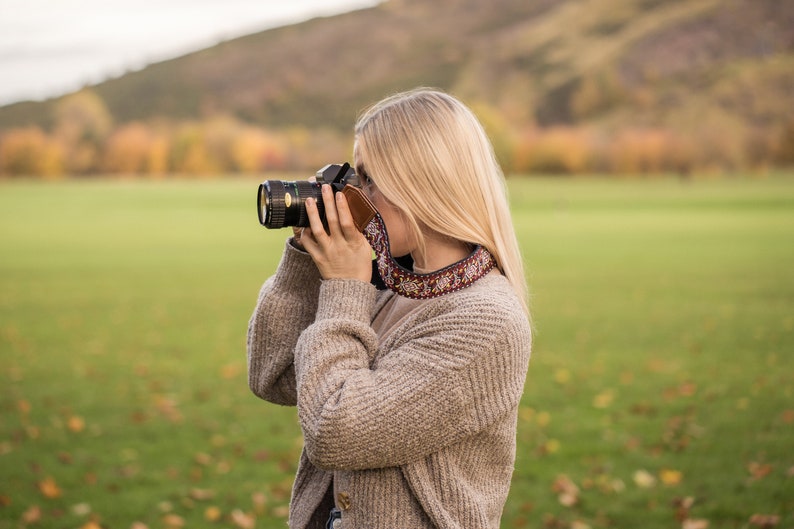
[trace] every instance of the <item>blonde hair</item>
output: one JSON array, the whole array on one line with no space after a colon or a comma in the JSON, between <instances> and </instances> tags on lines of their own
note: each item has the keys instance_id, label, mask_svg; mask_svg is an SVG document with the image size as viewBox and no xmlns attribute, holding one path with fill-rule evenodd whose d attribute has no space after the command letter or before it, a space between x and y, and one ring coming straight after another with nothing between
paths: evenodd
<instances>
[{"instance_id":1,"label":"blonde hair","mask_svg":"<svg viewBox=\"0 0 794 529\"><path fill-rule=\"evenodd\" d=\"M417 238L421 249L425 246L420 225L457 240L484 246L495 258L499 268L514 288L529 316L527 287L520 253L508 206L505 180L490 143L479 121L465 105L450 95L437 90L421 88L388 97L365 111L356 124L354 154L356 166L370 175L384 197L403 214L411 231Z\"/></svg>"}]
</instances>

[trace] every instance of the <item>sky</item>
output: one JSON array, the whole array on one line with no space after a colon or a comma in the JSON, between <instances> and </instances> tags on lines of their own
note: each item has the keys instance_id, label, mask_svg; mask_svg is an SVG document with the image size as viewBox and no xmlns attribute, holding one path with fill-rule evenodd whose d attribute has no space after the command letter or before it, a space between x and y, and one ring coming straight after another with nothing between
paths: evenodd
<instances>
[{"instance_id":1,"label":"sky","mask_svg":"<svg viewBox=\"0 0 794 529\"><path fill-rule=\"evenodd\" d=\"M378 4L377 0L46 0L0 0L0 105L26 100L39 100L63 94L142 67L146 65L210 46L227 39L320 16L336 14Z\"/></svg>"}]
</instances>

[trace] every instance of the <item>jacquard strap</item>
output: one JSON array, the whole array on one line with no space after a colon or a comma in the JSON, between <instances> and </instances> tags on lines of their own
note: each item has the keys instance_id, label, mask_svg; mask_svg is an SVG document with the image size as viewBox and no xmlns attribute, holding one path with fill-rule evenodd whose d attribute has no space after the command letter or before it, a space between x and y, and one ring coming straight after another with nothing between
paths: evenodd
<instances>
[{"instance_id":1,"label":"jacquard strap","mask_svg":"<svg viewBox=\"0 0 794 529\"><path fill-rule=\"evenodd\" d=\"M414 299L428 299L468 287L489 272L496 264L492 255L480 245L466 258L436 272L425 274L416 273L401 266L392 256L390 252L388 236L384 221L377 212L362 232L375 252L378 271L385 285L397 294Z\"/></svg>"}]
</instances>

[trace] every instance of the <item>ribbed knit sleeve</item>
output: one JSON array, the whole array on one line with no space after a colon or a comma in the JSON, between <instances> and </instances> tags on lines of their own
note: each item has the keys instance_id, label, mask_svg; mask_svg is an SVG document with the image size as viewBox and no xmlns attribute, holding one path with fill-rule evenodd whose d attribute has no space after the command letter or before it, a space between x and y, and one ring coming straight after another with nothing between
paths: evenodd
<instances>
[{"instance_id":1,"label":"ribbed knit sleeve","mask_svg":"<svg viewBox=\"0 0 794 529\"><path fill-rule=\"evenodd\" d=\"M317 308L317 299L321 281L319 273L309 254L298 250L287 243L276 273L266 281L260 291L254 312L249 322L247 340L248 374L250 388L257 396L274 403L284 405L297 405L295 371L293 362L295 345L301 333L314 319Z\"/></svg>"},{"instance_id":2,"label":"ribbed knit sleeve","mask_svg":"<svg viewBox=\"0 0 794 529\"><path fill-rule=\"evenodd\" d=\"M359 470L400 466L420 459L480 432L516 408L521 397L530 351L530 339L527 320L514 295L506 289L496 291L474 288L443 296L426 304L403 323L388 344L379 344L368 322L374 295L369 285L353 281L322 282L316 321L300 336L295 353L299 416L309 457L314 464L322 469ZM378 347L388 347L388 352L374 365L369 365Z\"/></svg>"}]
</instances>

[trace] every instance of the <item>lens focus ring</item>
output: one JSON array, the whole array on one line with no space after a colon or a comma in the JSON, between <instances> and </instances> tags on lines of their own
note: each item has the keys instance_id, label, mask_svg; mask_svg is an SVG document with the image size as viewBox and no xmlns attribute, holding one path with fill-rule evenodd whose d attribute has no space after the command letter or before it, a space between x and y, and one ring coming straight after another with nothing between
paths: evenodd
<instances>
[{"instance_id":1,"label":"lens focus ring","mask_svg":"<svg viewBox=\"0 0 794 529\"><path fill-rule=\"evenodd\" d=\"M299 215L296 226L307 227L310 225L305 205L306 198L312 197L315 198L317 208L321 218L324 218L324 204L322 200L320 184L307 181L300 181L296 182L299 199L300 209L298 213Z\"/></svg>"},{"instance_id":2,"label":"lens focus ring","mask_svg":"<svg viewBox=\"0 0 794 529\"><path fill-rule=\"evenodd\" d=\"M268 228L278 229L284 227L285 215L285 197L286 191L283 182L276 180L268 181L267 189L268 191L267 196Z\"/></svg>"}]
</instances>

